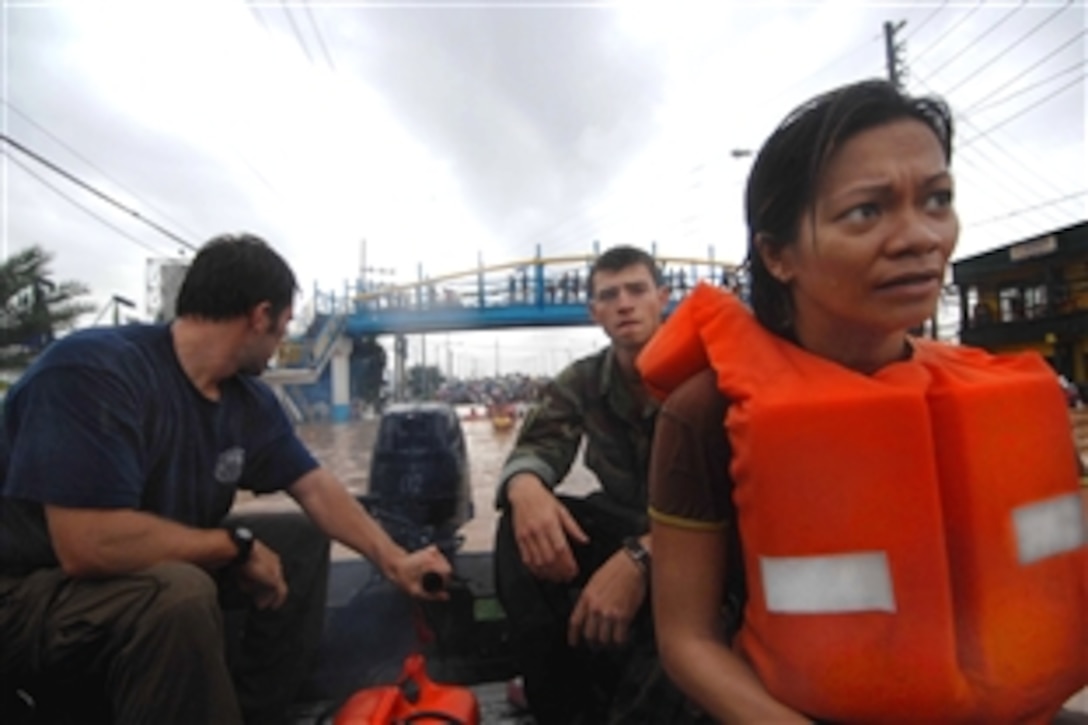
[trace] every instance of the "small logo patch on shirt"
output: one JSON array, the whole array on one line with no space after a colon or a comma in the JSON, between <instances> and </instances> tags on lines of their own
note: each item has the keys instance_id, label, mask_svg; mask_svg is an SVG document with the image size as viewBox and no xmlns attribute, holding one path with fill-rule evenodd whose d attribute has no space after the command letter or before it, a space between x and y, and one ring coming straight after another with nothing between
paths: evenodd
<instances>
[{"instance_id":1,"label":"small logo patch on shirt","mask_svg":"<svg viewBox=\"0 0 1088 725\"><path fill-rule=\"evenodd\" d=\"M214 474L216 481L222 484L236 484L241 477L245 461L245 449L236 446L222 452L217 459Z\"/></svg>"}]
</instances>

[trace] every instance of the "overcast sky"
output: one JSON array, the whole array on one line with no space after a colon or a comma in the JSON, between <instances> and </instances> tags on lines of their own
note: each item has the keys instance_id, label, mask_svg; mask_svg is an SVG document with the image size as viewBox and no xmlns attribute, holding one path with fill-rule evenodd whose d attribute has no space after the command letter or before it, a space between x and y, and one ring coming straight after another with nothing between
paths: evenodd
<instances>
[{"instance_id":1,"label":"overcast sky","mask_svg":"<svg viewBox=\"0 0 1088 725\"><path fill-rule=\"evenodd\" d=\"M240 1L42 2L2 0L1 128L7 135L195 246L221 231L250 230L267 238L293 265L304 289L340 289L359 267L364 238L369 265L396 269L400 281L440 274L531 257L539 244L545 256L591 252L592 243L655 245L664 256L698 255L741 262L745 250L740 197L750 159L731 152L756 149L791 107L838 84L886 74L883 23L905 22L898 35L908 91L943 94L958 116L954 168L962 227L960 258L1088 218L1088 146L1085 139L1086 8L1083 2L688 2L244 2ZM99 306L116 293L145 305L147 259L176 256L181 244L110 206L18 151L6 146L0 160L0 256L36 243L56 254L56 276L87 281ZM571 337L569 351L537 356L523 336L502 336L502 368L539 365L557 366L603 339L588 333ZM495 333L451 340L451 357L477 356L477 371L493 370Z\"/></svg>"}]
</instances>

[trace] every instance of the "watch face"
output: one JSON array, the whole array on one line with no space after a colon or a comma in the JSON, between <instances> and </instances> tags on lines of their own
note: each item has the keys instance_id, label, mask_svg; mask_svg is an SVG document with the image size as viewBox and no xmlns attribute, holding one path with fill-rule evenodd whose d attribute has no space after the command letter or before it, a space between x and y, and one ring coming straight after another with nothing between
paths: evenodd
<instances>
[{"instance_id":1,"label":"watch face","mask_svg":"<svg viewBox=\"0 0 1088 725\"><path fill-rule=\"evenodd\" d=\"M253 533L248 527L240 526L234 529L235 536L240 540L250 542L252 542L255 538Z\"/></svg>"}]
</instances>

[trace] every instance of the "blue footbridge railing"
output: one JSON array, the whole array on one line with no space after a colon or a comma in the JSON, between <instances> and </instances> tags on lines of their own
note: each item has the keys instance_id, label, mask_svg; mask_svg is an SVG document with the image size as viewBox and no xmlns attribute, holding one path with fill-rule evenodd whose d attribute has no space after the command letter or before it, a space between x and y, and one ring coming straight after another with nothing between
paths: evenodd
<instances>
[{"instance_id":1,"label":"blue footbridge railing","mask_svg":"<svg viewBox=\"0 0 1088 725\"><path fill-rule=\"evenodd\" d=\"M341 293L313 290L313 317L305 332L282 343L275 365L263 377L273 386L290 415L297 421L309 418L310 399L303 393L328 377L328 367L340 340L395 335L474 330L591 325L586 284L596 253L543 258L537 257L477 268L427 277L420 266L417 280L403 284L360 279L345 285ZM690 257L655 257L671 292L670 309L700 281L728 287L745 297L746 281L736 264L716 260Z\"/></svg>"},{"instance_id":2,"label":"blue footbridge railing","mask_svg":"<svg viewBox=\"0 0 1088 725\"><path fill-rule=\"evenodd\" d=\"M407 283L375 283L359 280L353 287L346 285L342 293L314 291L315 314L319 315L345 314L344 332L352 337L395 333L408 334L431 332L529 327L593 325L587 306L586 285L589 270L596 255L573 255L543 259L539 257L429 277L421 273L418 280ZM743 280L736 265L711 259L680 257L657 257L667 284L672 290L672 301L679 301L697 282L704 281L740 290Z\"/></svg>"}]
</instances>

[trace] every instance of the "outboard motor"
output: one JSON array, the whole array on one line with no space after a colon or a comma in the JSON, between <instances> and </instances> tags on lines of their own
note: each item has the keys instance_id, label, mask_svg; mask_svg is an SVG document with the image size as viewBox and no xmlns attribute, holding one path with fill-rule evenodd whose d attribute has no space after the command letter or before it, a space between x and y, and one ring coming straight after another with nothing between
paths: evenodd
<instances>
[{"instance_id":1,"label":"outboard motor","mask_svg":"<svg viewBox=\"0 0 1088 725\"><path fill-rule=\"evenodd\" d=\"M465 440L456 411L449 404L428 402L391 405L382 415L371 462L368 494L361 500L400 545L410 550L436 542L441 548L457 539L457 530L473 516L473 512Z\"/></svg>"}]
</instances>

